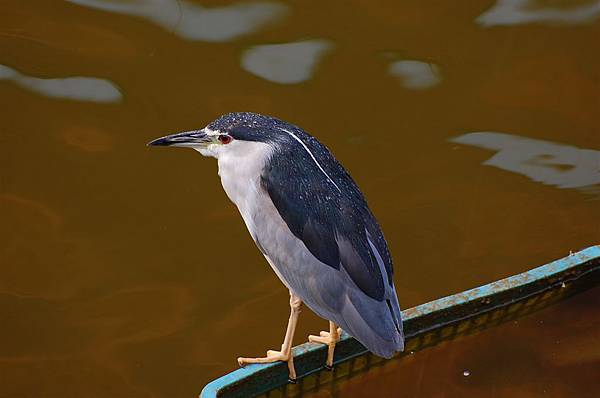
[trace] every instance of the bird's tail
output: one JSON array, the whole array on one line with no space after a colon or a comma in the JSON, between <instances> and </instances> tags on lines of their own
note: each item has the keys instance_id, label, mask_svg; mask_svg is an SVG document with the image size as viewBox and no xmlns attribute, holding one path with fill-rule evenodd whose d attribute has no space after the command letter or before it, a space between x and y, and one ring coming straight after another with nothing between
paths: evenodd
<instances>
[{"instance_id":1,"label":"bird's tail","mask_svg":"<svg viewBox=\"0 0 600 398\"><path fill-rule=\"evenodd\" d=\"M404 339L400 309L396 295L392 293L389 298L382 301L378 301L370 298L365 300L365 295L357 292L349 292L347 300L341 311L337 322L341 328L355 338L374 354L386 358L391 358L395 352L404 351Z\"/></svg>"}]
</instances>

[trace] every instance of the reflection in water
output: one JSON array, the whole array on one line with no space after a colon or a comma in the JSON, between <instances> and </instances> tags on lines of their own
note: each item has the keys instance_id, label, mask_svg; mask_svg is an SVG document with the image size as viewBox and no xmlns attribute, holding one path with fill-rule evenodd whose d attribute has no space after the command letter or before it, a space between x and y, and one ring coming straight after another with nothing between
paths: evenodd
<instances>
[{"instance_id":1,"label":"reflection in water","mask_svg":"<svg viewBox=\"0 0 600 398\"><path fill-rule=\"evenodd\" d=\"M97 78L85 77L52 78L48 79L31 77L21 74L15 70L4 65L0 65L0 80L9 80L23 87L35 92L51 97L71 99L72 100L98 102L116 102L120 100L122 96L117 87L109 81Z\"/></svg>"},{"instance_id":2,"label":"reflection in water","mask_svg":"<svg viewBox=\"0 0 600 398\"><path fill-rule=\"evenodd\" d=\"M187 154L145 150L146 138L174 129L185 129L232 110L248 110L277 115L307 126L332 148L366 190L395 253L404 257L398 266L400 300L407 307L518 272L598 241L598 202L574 190L543 186L519 175L480 164L498 152L448 142L448 130L456 136L486 129L456 130L459 125L494 126L501 120L505 132L526 131L514 126L536 126L545 140L599 150L597 114L600 54L596 49L598 26L543 29L533 24L510 26L481 34L481 24L466 24L497 1L456 3L389 1L381 4L367 1L301 2L302 6L282 0L180 0L181 12L175 9L176 0L101 0L89 1L0 0L0 62L17 70L1 68L0 98L4 107L0 129L0 397L181 397L197 394L206 382L237 368L237 355L258 354L280 342L279 322L289 315L288 294L252 243L233 206L220 188L215 164ZM497 340L477 339L422 351L364 376L364 382L330 394L343 397L505 397L526 396L596 398L589 387L597 384L600 359L597 324L600 302L597 297L591 312L576 311L570 303L529 333L515 329L509 341L503 328ZM254 45L287 43L324 38L331 47L317 61L309 81L292 85L271 82L242 69L242 55ZM43 96L10 80L22 73L36 78L86 76L111 80L122 94L121 103L77 102ZM393 62L405 60L431 61L439 66L442 81L428 90L409 90L388 69ZM190 22L196 10L242 14L240 23L220 22L208 32ZM472 184L467 180L472 167L514 180L520 192L498 184ZM578 345L554 344L546 324L552 319L567 325ZM306 310L299 324L295 344L325 326L324 321ZM265 4L265 24L248 26L242 3L255 10ZM458 162L447 146L459 146L472 162ZM530 0L546 6L569 1L589 5L591 0ZM195 40L185 40L183 28L205 32ZM517 349L539 341L539 356ZM558 366L545 378L550 359ZM541 392L551 382L555 391Z\"/></svg>"},{"instance_id":3,"label":"reflection in water","mask_svg":"<svg viewBox=\"0 0 600 398\"><path fill-rule=\"evenodd\" d=\"M441 80L439 68L434 64L413 60L404 60L394 62L389 66L388 71L391 75L398 77L401 81L403 86L410 89L426 89L437 85Z\"/></svg>"},{"instance_id":4,"label":"reflection in water","mask_svg":"<svg viewBox=\"0 0 600 398\"><path fill-rule=\"evenodd\" d=\"M580 188L589 187L600 184L600 151L585 149L507 134L492 132L474 132L457 137L450 140L454 142L499 151L495 155L483 163L524 175L535 181L561 188Z\"/></svg>"},{"instance_id":5,"label":"reflection in water","mask_svg":"<svg viewBox=\"0 0 600 398\"><path fill-rule=\"evenodd\" d=\"M112 12L143 17L177 34L185 39L214 42L223 42L255 31L265 24L273 21L284 15L287 10L286 6L276 3L268 2L240 3L222 7L208 8L195 4L191 4L183 0L140 0L133 2L117 2L102 0L67 0L72 3Z\"/></svg>"},{"instance_id":6,"label":"reflection in water","mask_svg":"<svg viewBox=\"0 0 600 398\"><path fill-rule=\"evenodd\" d=\"M597 0L582 4L579 2L566 2L558 7L545 7L535 1L527 0L497 0L496 4L477 18L476 22L487 27L501 25L515 25L536 22L548 22L566 24L575 24L591 22L600 14L600 1Z\"/></svg>"},{"instance_id":7,"label":"reflection in water","mask_svg":"<svg viewBox=\"0 0 600 398\"><path fill-rule=\"evenodd\" d=\"M285 84L293 84L302 82L311 78L314 69L319 59L333 46L328 41L322 40L310 40L283 44L261 45L252 47L245 52L242 56L242 67L249 72L270 81Z\"/></svg>"}]
</instances>

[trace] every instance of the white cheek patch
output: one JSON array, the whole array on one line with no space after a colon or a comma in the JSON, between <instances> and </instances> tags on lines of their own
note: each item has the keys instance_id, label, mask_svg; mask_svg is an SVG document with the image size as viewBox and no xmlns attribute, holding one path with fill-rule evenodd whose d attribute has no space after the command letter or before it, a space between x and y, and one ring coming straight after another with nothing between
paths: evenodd
<instances>
[{"instance_id":1,"label":"white cheek patch","mask_svg":"<svg viewBox=\"0 0 600 398\"><path fill-rule=\"evenodd\" d=\"M210 157L217 158L218 156L218 152L216 149L217 145L215 144L211 144L206 147L193 147L193 149L200 153L202 155L206 157Z\"/></svg>"}]
</instances>

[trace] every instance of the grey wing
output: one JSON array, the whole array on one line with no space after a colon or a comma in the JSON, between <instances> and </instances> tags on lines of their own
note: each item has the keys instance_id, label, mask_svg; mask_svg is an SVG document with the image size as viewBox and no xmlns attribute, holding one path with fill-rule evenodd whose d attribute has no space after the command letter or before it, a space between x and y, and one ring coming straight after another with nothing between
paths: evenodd
<instances>
[{"instance_id":1,"label":"grey wing","mask_svg":"<svg viewBox=\"0 0 600 398\"><path fill-rule=\"evenodd\" d=\"M333 194L327 190L320 190L319 186L302 189L303 180L290 185L290 179L274 179L263 177L263 186L290 230L322 264L322 273L313 281L319 297L302 297L309 307L323 317L333 321L377 355L388 357L403 349L403 339L401 314L393 282L391 258L380 229L358 189L353 187L347 194ZM278 181L288 182L279 185Z\"/></svg>"}]
</instances>

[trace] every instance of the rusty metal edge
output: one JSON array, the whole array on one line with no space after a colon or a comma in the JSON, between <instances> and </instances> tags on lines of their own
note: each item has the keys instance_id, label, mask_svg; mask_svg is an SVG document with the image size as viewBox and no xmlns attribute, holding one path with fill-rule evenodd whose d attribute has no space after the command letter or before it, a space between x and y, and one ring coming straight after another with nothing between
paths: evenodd
<instances>
[{"instance_id":1,"label":"rusty metal edge","mask_svg":"<svg viewBox=\"0 0 600 398\"><path fill-rule=\"evenodd\" d=\"M442 327L523 300L569 281L580 278L590 272L600 270L600 245L595 245L568 256L517 275L512 276L478 287L445 297L402 311L403 324L406 338ZM282 386L289 382L287 376L287 367L283 362L270 364L254 364L238 369L207 384L200 393L200 398L234 397L245 397L258 395ZM298 374L303 377L323 370L326 347L319 344L305 343L293 348L295 366ZM335 357L336 365L363 354L367 351L360 343L344 332L341 340L336 348Z\"/></svg>"}]
</instances>

